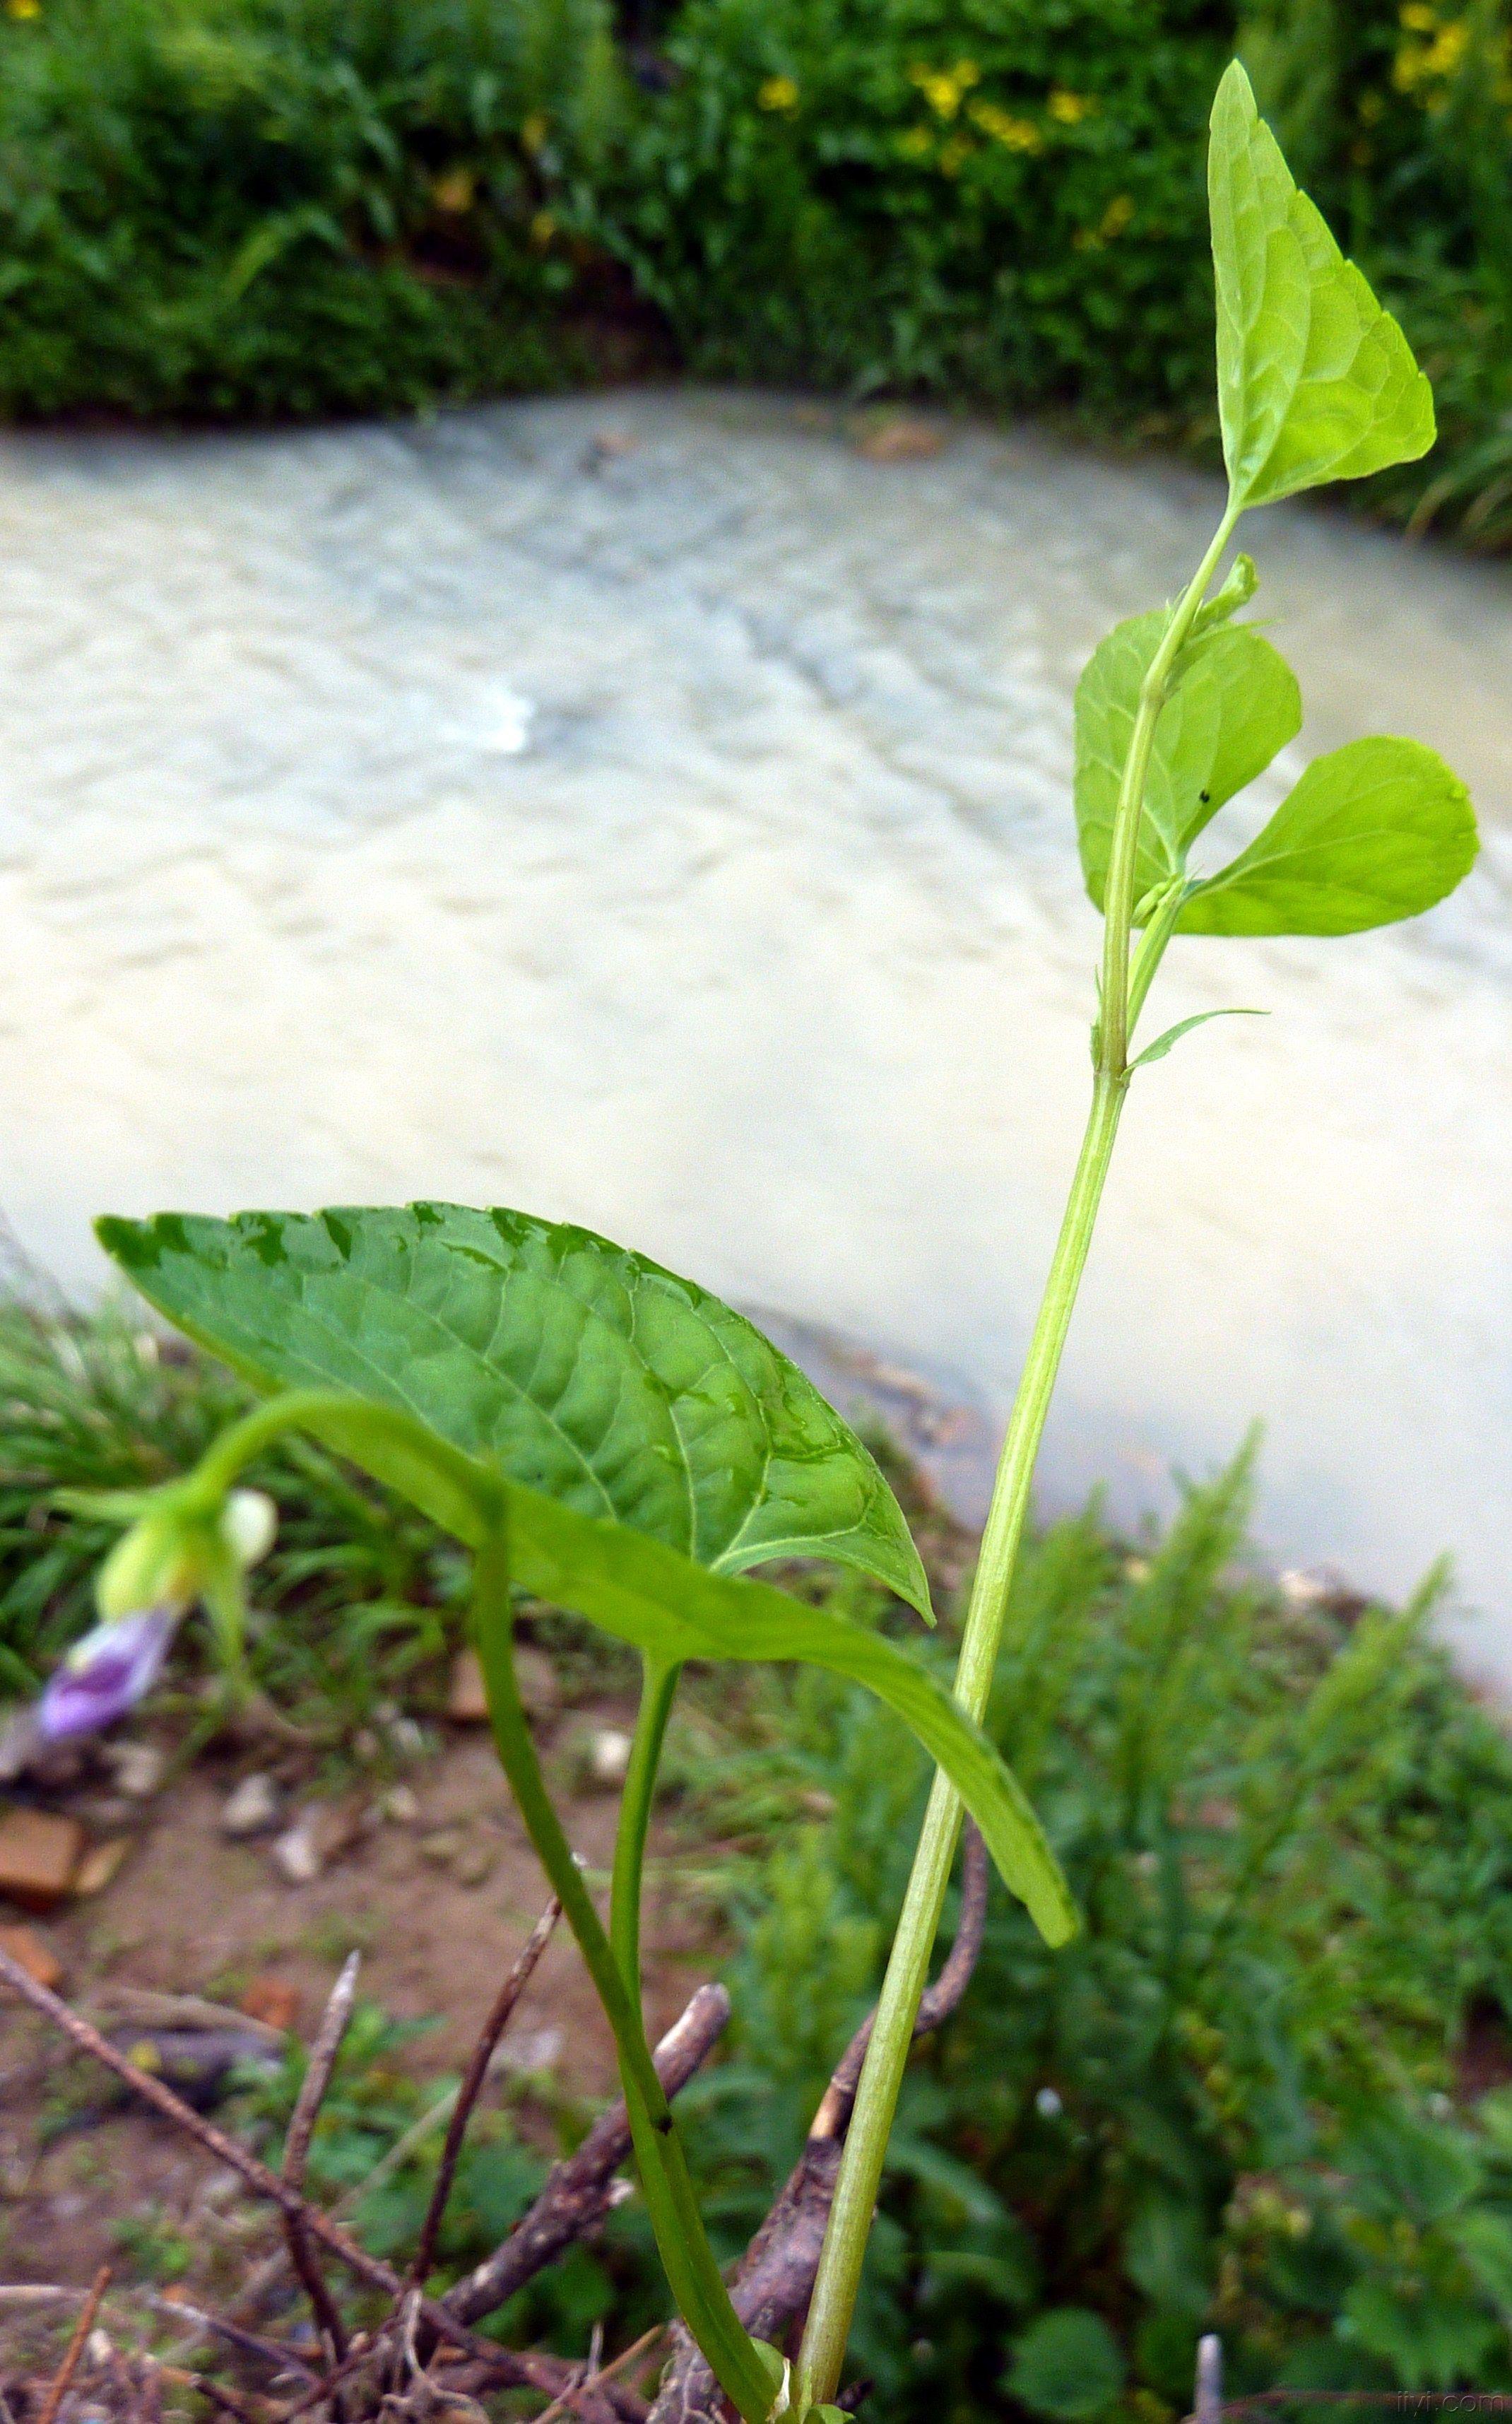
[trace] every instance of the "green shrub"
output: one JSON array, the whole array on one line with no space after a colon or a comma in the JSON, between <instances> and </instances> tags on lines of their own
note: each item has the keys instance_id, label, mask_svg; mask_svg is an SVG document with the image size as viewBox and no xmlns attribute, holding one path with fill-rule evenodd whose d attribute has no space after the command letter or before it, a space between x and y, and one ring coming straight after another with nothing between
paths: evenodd
<instances>
[{"instance_id":1,"label":"green shrub","mask_svg":"<svg viewBox=\"0 0 1512 2424\"><path fill-rule=\"evenodd\" d=\"M667 313L694 368L755 377L808 376L856 388L960 389L997 404L1077 395L1110 411L1170 407L1211 386L1211 271L1206 257L1202 130L1214 86L1232 48L1228 10L1196 0L687 0L668 39L677 84L645 119L634 148L624 219L639 278Z\"/></svg>"},{"instance_id":2,"label":"green shrub","mask_svg":"<svg viewBox=\"0 0 1512 2424\"><path fill-rule=\"evenodd\" d=\"M1431 458L1367 492L1377 508L1496 546L1512 538L1512 95L1505 0L683 0L681 8L621 8L647 88L636 95L617 58L608 0L6 0L0 10L0 415L92 411L248 418L392 411L581 379L645 351L660 314L695 372L1080 411L1098 426L1213 448L1211 299L1201 163L1215 78L1238 40L1303 179L1407 326L1438 387L1442 440Z\"/></svg>"},{"instance_id":3,"label":"green shrub","mask_svg":"<svg viewBox=\"0 0 1512 2424\"><path fill-rule=\"evenodd\" d=\"M1122 436L1169 434L1211 452L1212 298L1202 173L1206 116L1217 73L1240 41L1299 173L1406 325L1439 386L1443 440L1427 463L1374 485L1372 502L1396 516L1456 520L1482 545L1512 536L1512 100L1504 0L1273 0L1243 14L1228 0L686 0L666 36L674 87L644 112L605 215L609 234L669 319L692 367L719 375L810 379L856 393L897 388L1004 406L1069 406Z\"/></svg>"},{"instance_id":4,"label":"green shrub","mask_svg":"<svg viewBox=\"0 0 1512 2424\"><path fill-rule=\"evenodd\" d=\"M1422 1633L1432 1592L1405 1613L1297 1607L1236 1571L1248 1481L1245 1467L1199 1493L1149 1558L1125 1558L1093 1515L1054 1528L1023 1571L992 1723L1044 1814L1088 1920L1084 1937L1052 1956L995 1890L984 1955L963 2011L915 2060L899 2118L857 2347L889 2424L1011 2413L1010 2400L1066 2419L1116 2412L1152 2423L1186 2412L1198 2333L1220 2329L1234 2386L1512 2386L1512 2092L1459 2085L1466 2030L1501 2048L1512 1985L1512 1746L1469 1699ZM818 1678L793 1682L782 1750L718 1745L703 1785L734 1818L759 1808L773 1837L738 1961L733 2060L686 2093L703 2107L692 2144L718 2143L712 2186L731 2250L767 2208L848 2030L867 2008L903 1880L917 1769L883 1716ZM824 1823L804 1814L819 1792L834 1804Z\"/></svg>"},{"instance_id":5,"label":"green shrub","mask_svg":"<svg viewBox=\"0 0 1512 2424\"><path fill-rule=\"evenodd\" d=\"M0 410L45 414L84 405L143 413L263 415L415 407L439 398L556 383L588 366L562 327L580 276L555 215L606 136L619 102L603 0L14 0L0 27Z\"/></svg>"}]
</instances>

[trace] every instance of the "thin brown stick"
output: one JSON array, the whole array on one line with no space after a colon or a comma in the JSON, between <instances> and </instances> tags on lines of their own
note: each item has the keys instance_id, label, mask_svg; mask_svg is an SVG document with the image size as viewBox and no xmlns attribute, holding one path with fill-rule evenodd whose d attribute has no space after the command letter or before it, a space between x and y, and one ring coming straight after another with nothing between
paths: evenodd
<instances>
[{"instance_id":1,"label":"thin brown stick","mask_svg":"<svg viewBox=\"0 0 1512 2424\"><path fill-rule=\"evenodd\" d=\"M297 2191L304 2187L309 2152L318 2114L332 2076L353 2009L361 1955L353 1950L341 1970L311 2049L287 2134L281 2166L284 2178ZM347 2337L342 2320L316 2258L303 2219L286 2213L283 2224L290 2260L309 2298L318 2330L326 2344L332 2363L339 2364L347 2354Z\"/></svg>"},{"instance_id":2,"label":"thin brown stick","mask_svg":"<svg viewBox=\"0 0 1512 2424\"><path fill-rule=\"evenodd\" d=\"M497 2046L561 1916L562 1905L553 1895L500 1988L472 2052L451 2117L434 2186L410 2268L410 2279L416 2287L422 2285L432 2268L437 2240L445 2212L465 2135Z\"/></svg>"},{"instance_id":3,"label":"thin brown stick","mask_svg":"<svg viewBox=\"0 0 1512 2424\"><path fill-rule=\"evenodd\" d=\"M252 2356L279 2370L294 2369L310 2379L317 2379L317 2371L303 2352L254 2334L183 2299L162 2297L149 2290L136 2291L154 2312L169 2322L192 2326L198 2332L223 2339L243 2353Z\"/></svg>"},{"instance_id":4,"label":"thin brown stick","mask_svg":"<svg viewBox=\"0 0 1512 2424\"><path fill-rule=\"evenodd\" d=\"M652 2327L608 2365L600 2367L577 2387L580 2391L593 2391L617 2379L648 2354L657 2342L665 2336L668 2326L662 2323ZM566 2412L570 2402L570 2394L563 2392L534 2420L534 2424L558 2424L558 2419Z\"/></svg>"},{"instance_id":5,"label":"thin brown stick","mask_svg":"<svg viewBox=\"0 0 1512 2424\"><path fill-rule=\"evenodd\" d=\"M150 2367L157 2379L173 2386L192 2389L206 2397L211 2403L237 2419L239 2424L265 2424L264 2413L249 2399L197 2370L167 2365L147 2354L141 2361Z\"/></svg>"},{"instance_id":6,"label":"thin brown stick","mask_svg":"<svg viewBox=\"0 0 1512 2424\"><path fill-rule=\"evenodd\" d=\"M47 2392L38 2420L38 2424L54 2424L75 2372L111 2276L111 2269L106 2265L98 2272L74 2327L61 2362Z\"/></svg>"},{"instance_id":7,"label":"thin brown stick","mask_svg":"<svg viewBox=\"0 0 1512 2424\"><path fill-rule=\"evenodd\" d=\"M961 2002L979 1957L984 1934L989 1877L989 1862L984 1842L973 1821L963 1821L961 1903L955 1939L938 1977L921 1997L914 2027L915 2039L938 2028ZM811 2125L810 2141L841 2136L848 2126L876 2013L864 2019L838 2064Z\"/></svg>"}]
</instances>

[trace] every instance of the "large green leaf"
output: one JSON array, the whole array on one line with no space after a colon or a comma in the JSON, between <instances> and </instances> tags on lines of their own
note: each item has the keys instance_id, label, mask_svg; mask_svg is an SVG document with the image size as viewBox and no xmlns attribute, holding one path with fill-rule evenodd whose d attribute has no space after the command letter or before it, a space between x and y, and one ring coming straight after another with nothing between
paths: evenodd
<instances>
[{"instance_id":1,"label":"large green leaf","mask_svg":"<svg viewBox=\"0 0 1512 2424\"><path fill-rule=\"evenodd\" d=\"M1134 886L1134 902L1182 869L1190 843L1223 805L1257 776L1301 726L1301 702L1296 678L1263 635L1244 625L1223 624L1188 642L1179 657L1170 692L1157 720L1148 773ZM1095 651L1078 684L1075 702L1075 803L1082 864L1090 896L1101 909L1118 793L1138 708L1141 682L1167 627L1167 612L1159 609L1116 626Z\"/></svg>"},{"instance_id":2,"label":"large green leaf","mask_svg":"<svg viewBox=\"0 0 1512 2424\"><path fill-rule=\"evenodd\" d=\"M1029 1804L997 1752L934 1677L882 1635L755 1581L710 1571L647 1532L574 1504L578 1491L553 1497L511 1477L505 1480L511 1572L525 1588L581 1613L617 1637L662 1660L792 1661L819 1666L865 1684L897 1713L952 1782L979 1825L1001 1874L1052 1944L1066 1941L1077 1923L1067 1889ZM300 1409L299 1424L474 1547L483 1537L478 1497L470 1476L479 1464L497 1475L501 1460L485 1448L472 1461L448 1434L438 1445L423 1414L398 1401L386 1375L375 1367L352 1379L348 1343L338 1337L322 1355L320 1335L294 1300L247 1285L227 1316L219 1318L213 1290L181 1326L266 1387L319 1388L322 1395ZM111 1237L138 1252L159 1224L108 1223ZM158 1280L163 1263L127 1262L135 1277ZM247 1321L258 1313L256 1360L247 1353ZM169 1310L166 1289L143 1287L152 1302ZM170 1264L182 1278L183 1249L168 1247Z\"/></svg>"},{"instance_id":3,"label":"large green leaf","mask_svg":"<svg viewBox=\"0 0 1512 2424\"><path fill-rule=\"evenodd\" d=\"M929 1587L904 1519L874 1459L803 1374L749 1323L703 1289L586 1231L512 1212L419 1203L403 1209L244 1214L229 1221L167 1214L144 1223L104 1220L98 1234L144 1295L179 1326L263 1388L334 1385L406 1409L457 1446L553 1499L660 1539L701 1565L728 1573L777 1556L820 1556L858 1566L930 1617Z\"/></svg>"},{"instance_id":4,"label":"large green leaf","mask_svg":"<svg viewBox=\"0 0 1512 2424\"><path fill-rule=\"evenodd\" d=\"M1416 917L1441 899L1467 874L1478 849L1474 818L1465 787L1431 749L1409 739L1378 738L1357 741L1313 762L1257 838L1222 872L1194 889L1180 917L1177 932L1226 935L1338 934Z\"/></svg>"},{"instance_id":5,"label":"large green leaf","mask_svg":"<svg viewBox=\"0 0 1512 2424\"><path fill-rule=\"evenodd\" d=\"M1331 480L1357 478L1426 453L1436 435L1431 391L1395 321L1381 308L1361 272L1345 259L1313 204L1297 190L1273 136L1260 120L1248 78L1236 61L1226 72L1215 99L1209 154L1209 200L1217 294L1218 389L1225 456L1234 502L1258 505Z\"/></svg>"}]
</instances>

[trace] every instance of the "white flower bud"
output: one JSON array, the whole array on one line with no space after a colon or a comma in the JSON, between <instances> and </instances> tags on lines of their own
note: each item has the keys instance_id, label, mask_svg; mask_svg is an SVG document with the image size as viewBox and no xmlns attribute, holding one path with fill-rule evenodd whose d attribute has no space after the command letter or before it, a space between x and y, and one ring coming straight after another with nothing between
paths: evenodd
<instances>
[{"instance_id":1,"label":"white flower bud","mask_svg":"<svg viewBox=\"0 0 1512 2424\"><path fill-rule=\"evenodd\" d=\"M230 1493L221 1516L220 1533L242 1569L250 1568L266 1555L273 1544L277 1530L277 1508L272 1499L260 1490L237 1489Z\"/></svg>"}]
</instances>

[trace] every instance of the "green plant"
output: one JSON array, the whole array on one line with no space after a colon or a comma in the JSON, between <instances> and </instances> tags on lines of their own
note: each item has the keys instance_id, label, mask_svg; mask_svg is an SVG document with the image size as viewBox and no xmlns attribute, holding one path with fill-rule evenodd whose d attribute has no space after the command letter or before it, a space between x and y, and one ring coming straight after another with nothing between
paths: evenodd
<instances>
[{"instance_id":1,"label":"green plant","mask_svg":"<svg viewBox=\"0 0 1512 2424\"><path fill-rule=\"evenodd\" d=\"M1076 809L1084 874L1105 927L1089 1127L1002 1455L950 1698L930 1666L852 1618L744 1578L752 1565L805 1555L857 1569L928 1618L929 1586L898 1503L864 1445L753 1327L696 1287L592 1236L512 1214L441 1206L102 1222L101 1238L153 1305L271 1396L220 1435L185 1478L117 1499L126 1535L102 1577L102 1613L120 1624L182 1595L193 1561L212 1579L222 1633L234 1630L238 1572L222 1547L242 1471L286 1435L308 1433L405 1495L473 1551L472 1614L500 1756L613 2028L647 2208L674 2298L724 2390L752 2424L776 2414L833 2416L876 2196L964 1806L1047 1945L1066 1944L1076 1922L1060 1870L1011 1770L983 1733L1042 1432L1130 1080L1201 1021L1187 1019L1136 1052L1135 1033L1162 955L1177 934L1345 933L1419 913L1450 891L1474 858L1475 828L1462 787L1431 752L1407 740L1358 741L1313 763L1255 841L1211 875L1191 872L1187 854L1219 809L1268 765L1300 723L1296 682L1268 642L1235 618L1256 588L1247 556L1209 596L1238 519L1254 505L1422 455L1433 440L1432 397L1403 337L1295 184L1235 64L1218 86L1208 162L1228 506L1180 600L1118 628L1096 652L1078 689ZM938 1769L863 2069L797 2366L745 2332L714 2258L682 2141L650 2056L641 2006L640 1911L644 1852L663 1736L680 1671L688 1660L796 1661L863 1685L908 1726ZM516 1688L511 1646L515 1585L578 1611L640 1651L645 1672L604 1927L545 1787ZM1184 1648L1161 1630L1157 1603L1144 1690L1160 1687ZM1147 1729L1130 1740L1123 1790L1144 1792ZM1074 2327L1063 2323L1058 2362L1069 2379Z\"/></svg>"},{"instance_id":2,"label":"green plant","mask_svg":"<svg viewBox=\"0 0 1512 2424\"><path fill-rule=\"evenodd\" d=\"M0 410L50 413L83 403L137 413L263 416L417 407L441 397L558 383L591 369L590 351L563 322L581 282L580 262L564 233L577 184L608 138L622 102L602 0L52 0L0 16Z\"/></svg>"}]
</instances>

